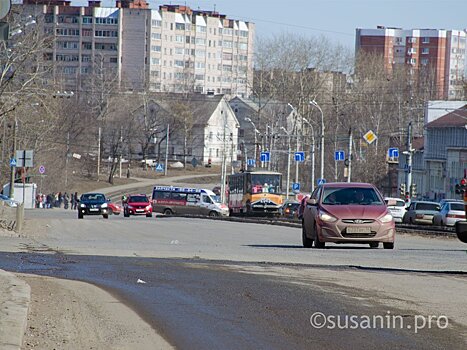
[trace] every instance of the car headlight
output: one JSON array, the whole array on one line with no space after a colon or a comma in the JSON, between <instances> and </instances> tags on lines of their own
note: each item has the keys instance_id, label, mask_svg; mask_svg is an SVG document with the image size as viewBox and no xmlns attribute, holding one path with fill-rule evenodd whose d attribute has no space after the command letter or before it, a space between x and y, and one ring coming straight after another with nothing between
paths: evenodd
<instances>
[{"instance_id":1,"label":"car headlight","mask_svg":"<svg viewBox=\"0 0 467 350\"><path fill-rule=\"evenodd\" d=\"M337 221L337 218L325 212L321 211L319 213L319 217L322 221L327 222L333 222Z\"/></svg>"},{"instance_id":2,"label":"car headlight","mask_svg":"<svg viewBox=\"0 0 467 350\"><path fill-rule=\"evenodd\" d=\"M107 203L103 203L101 206L101 208L107 208L108 204Z\"/></svg>"},{"instance_id":3,"label":"car headlight","mask_svg":"<svg viewBox=\"0 0 467 350\"><path fill-rule=\"evenodd\" d=\"M389 214L387 214L380 218L380 221L383 223L387 223L393 220L393 216L392 215L388 213Z\"/></svg>"},{"instance_id":4,"label":"car headlight","mask_svg":"<svg viewBox=\"0 0 467 350\"><path fill-rule=\"evenodd\" d=\"M134 209L133 206L129 205L128 204L128 209Z\"/></svg>"},{"instance_id":5,"label":"car headlight","mask_svg":"<svg viewBox=\"0 0 467 350\"><path fill-rule=\"evenodd\" d=\"M145 210L150 210L151 209L151 205L147 205L149 206L146 206Z\"/></svg>"},{"instance_id":6,"label":"car headlight","mask_svg":"<svg viewBox=\"0 0 467 350\"><path fill-rule=\"evenodd\" d=\"M85 204L81 203L80 206L81 208L85 208L87 206Z\"/></svg>"}]
</instances>

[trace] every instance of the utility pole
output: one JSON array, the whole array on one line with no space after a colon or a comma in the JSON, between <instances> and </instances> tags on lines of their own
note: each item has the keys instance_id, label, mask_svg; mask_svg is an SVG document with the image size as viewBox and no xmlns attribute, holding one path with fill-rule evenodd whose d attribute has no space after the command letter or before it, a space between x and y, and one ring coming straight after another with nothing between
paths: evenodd
<instances>
[{"instance_id":1,"label":"utility pole","mask_svg":"<svg viewBox=\"0 0 467 350\"><path fill-rule=\"evenodd\" d=\"M352 129L350 126L349 131L349 142L348 167L348 173L347 182L351 183L351 175L352 157L352 146L353 140L352 133Z\"/></svg>"},{"instance_id":2,"label":"utility pole","mask_svg":"<svg viewBox=\"0 0 467 350\"><path fill-rule=\"evenodd\" d=\"M289 199L290 185L290 169L291 163L290 159L291 149L291 135L288 135L288 141L287 160L287 190L286 195L287 199Z\"/></svg>"},{"instance_id":3,"label":"utility pole","mask_svg":"<svg viewBox=\"0 0 467 350\"><path fill-rule=\"evenodd\" d=\"M99 182L100 170L100 163L101 145L101 127L99 127L98 130L98 146L97 163L97 182Z\"/></svg>"},{"instance_id":4,"label":"utility pole","mask_svg":"<svg viewBox=\"0 0 467 350\"><path fill-rule=\"evenodd\" d=\"M123 177L122 176L122 162L123 144L123 130L122 132L123 127L120 127L120 140L119 144L120 148L119 159L119 178Z\"/></svg>"},{"instance_id":5,"label":"utility pole","mask_svg":"<svg viewBox=\"0 0 467 350\"><path fill-rule=\"evenodd\" d=\"M411 194L412 178L412 151L413 153L412 146L412 124L413 123L409 122L407 133L407 151L405 152L407 159L406 157L407 163L406 161L407 166L406 175L406 191L410 192Z\"/></svg>"},{"instance_id":6,"label":"utility pole","mask_svg":"<svg viewBox=\"0 0 467 350\"><path fill-rule=\"evenodd\" d=\"M168 158L169 142L170 128L170 124L167 125L166 143L165 161L164 177L165 176L167 176L168 172L167 167L168 169Z\"/></svg>"},{"instance_id":7,"label":"utility pole","mask_svg":"<svg viewBox=\"0 0 467 350\"><path fill-rule=\"evenodd\" d=\"M67 141L66 145L67 145L66 151L65 168L65 189L67 188L68 180L68 167L70 148L70 134L71 133L67 132Z\"/></svg>"},{"instance_id":8,"label":"utility pole","mask_svg":"<svg viewBox=\"0 0 467 350\"><path fill-rule=\"evenodd\" d=\"M17 137L17 130L18 126L17 119L15 116L15 119L13 127L13 146L12 155L11 159L14 159L16 157ZM15 176L16 168L15 166L11 166L10 175L10 183L9 196L12 200L14 196L14 188Z\"/></svg>"}]
</instances>

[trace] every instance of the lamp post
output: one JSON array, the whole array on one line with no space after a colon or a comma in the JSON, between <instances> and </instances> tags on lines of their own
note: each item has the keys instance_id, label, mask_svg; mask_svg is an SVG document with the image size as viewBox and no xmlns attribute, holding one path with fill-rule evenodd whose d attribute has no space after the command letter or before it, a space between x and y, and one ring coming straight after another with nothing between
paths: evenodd
<instances>
[{"instance_id":1,"label":"lamp post","mask_svg":"<svg viewBox=\"0 0 467 350\"><path fill-rule=\"evenodd\" d=\"M254 157L255 163L256 165L257 157L257 133L259 133L259 131L257 130L255 125L251 119L252 118L246 117L243 119L248 122L250 122L254 129Z\"/></svg>"},{"instance_id":2,"label":"lamp post","mask_svg":"<svg viewBox=\"0 0 467 350\"><path fill-rule=\"evenodd\" d=\"M287 134L288 138L288 142L287 161L287 183L286 196L287 200L289 198L290 180L290 162L291 144L291 136L289 132L283 127L280 128Z\"/></svg>"},{"instance_id":3,"label":"lamp post","mask_svg":"<svg viewBox=\"0 0 467 350\"><path fill-rule=\"evenodd\" d=\"M312 182L311 189L311 194L314 190L315 176L315 145L314 130L313 126L307 119L303 118L302 119L306 124L310 126L311 130L311 145L310 149L311 161L311 173L312 177L311 182Z\"/></svg>"},{"instance_id":4,"label":"lamp post","mask_svg":"<svg viewBox=\"0 0 467 350\"><path fill-rule=\"evenodd\" d=\"M288 106L292 109L295 114L294 116L295 118L296 124L295 122L296 140L296 150L298 153L299 149L299 140L300 134L298 128L298 113L294 106L292 104L288 103ZM296 167L295 178L295 182L298 183L299 181L299 163L300 162L296 161Z\"/></svg>"},{"instance_id":5,"label":"lamp post","mask_svg":"<svg viewBox=\"0 0 467 350\"><path fill-rule=\"evenodd\" d=\"M12 157L10 158L14 159L16 157L17 137L18 122L16 117L15 115L15 120L13 126L13 142ZM10 173L10 180L9 197L14 200L14 188L15 176L16 168L15 166L11 166Z\"/></svg>"},{"instance_id":6,"label":"lamp post","mask_svg":"<svg viewBox=\"0 0 467 350\"><path fill-rule=\"evenodd\" d=\"M318 108L321 114L321 132L320 136L321 140L321 166L320 173L321 179L324 179L324 133L325 129L324 122L324 116L321 108L315 100L309 101L309 104L313 106L317 108Z\"/></svg>"}]
</instances>

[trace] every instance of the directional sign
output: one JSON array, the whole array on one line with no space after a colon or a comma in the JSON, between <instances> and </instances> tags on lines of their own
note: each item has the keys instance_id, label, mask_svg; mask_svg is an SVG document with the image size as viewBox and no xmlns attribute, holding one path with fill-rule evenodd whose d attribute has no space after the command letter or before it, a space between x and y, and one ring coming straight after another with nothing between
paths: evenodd
<instances>
[{"instance_id":1,"label":"directional sign","mask_svg":"<svg viewBox=\"0 0 467 350\"><path fill-rule=\"evenodd\" d=\"M305 156L304 152L295 152L294 154L294 158L296 162L304 162L305 158Z\"/></svg>"},{"instance_id":2,"label":"directional sign","mask_svg":"<svg viewBox=\"0 0 467 350\"><path fill-rule=\"evenodd\" d=\"M300 190L300 183L293 183L292 186L292 190L295 192L299 192Z\"/></svg>"},{"instance_id":3,"label":"directional sign","mask_svg":"<svg viewBox=\"0 0 467 350\"><path fill-rule=\"evenodd\" d=\"M318 186L322 185L326 183L326 180L324 178L320 178L317 180L317 184Z\"/></svg>"},{"instance_id":4,"label":"directional sign","mask_svg":"<svg viewBox=\"0 0 467 350\"><path fill-rule=\"evenodd\" d=\"M11 158L10 161L10 167L16 167L17 163L16 159L15 158Z\"/></svg>"},{"instance_id":5,"label":"directional sign","mask_svg":"<svg viewBox=\"0 0 467 350\"><path fill-rule=\"evenodd\" d=\"M368 144L370 144L374 142L377 138L376 134L371 130L370 130L362 136Z\"/></svg>"},{"instance_id":6,"label":"directional sign","mask_svg":"<svg viewBox=\"0 0 467 350\"><path fill-rule=\"evenodd\" d=\"M156 172L164 172L164 165L161 163L157 163L155 169Z\"/></svg>"},{"instance_id":7,"label":"directional sign","mask_svg":"<svg viewBox=\"0 0 467 350\"><path fill-rule=\"evenodd\" d=\"M250 166L254 167L256 164L256 160L254 159L248 159L247 161L247 165Z\"/></svg>"},{"instance_id":8,"label":"directional sign","mask_svg":"<svg viewBox=\"0 0 467 350\"><path fill-rule=\"evenodd\" d=\"M337 151L335 151L335 161L344 161L345 159L345 151L341 150Z\"/></svg>"},{"instance_id":9,"label":"directional sign","mask_svg":"<svg viewBox=\"0 0 467 350\"><path fill-rule=\"evenodd\" d=\"M18 167L33 167L33 150L17 150L16 153L17 164L15 165Z\"/></svg>"},{"instance_id":10,"label":"directional sign","mask_svg":"<svg viewBox=\"0 0 467 350\"><path fill-rule=\"evenodd\" d=\"M270 162L270 152L261 152L260 157L261 162Z\"/></svg>"},{"instance_id":11,"label":"directional sign","mask_svg":"<svg viewBox=\"0 0 467 350\"><path fill-rule=\"evenodd\" d=\"M39 172L40 174L44 174L46 170L44 166L42 164L39 168Z\"/></svg>"},{"instance_id":12,"label":"directional sign","mask_svg":"<svg viewBox=\"0 0 467 350\"><path fill-rule=\"evenodd\" d=\"M399 149L397 148L389 148L388 151L388 157L391 158L398 158L399 156Z\"/></svg>"}]
</instances>

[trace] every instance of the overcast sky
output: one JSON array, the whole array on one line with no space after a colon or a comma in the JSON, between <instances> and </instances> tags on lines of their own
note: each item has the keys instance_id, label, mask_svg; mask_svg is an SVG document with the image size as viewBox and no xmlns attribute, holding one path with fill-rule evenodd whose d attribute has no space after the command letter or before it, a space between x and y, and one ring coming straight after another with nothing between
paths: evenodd
<instances>
[{"instance_id":1,"label":"overcast sky","mask_svg":"<svg viewBox=\"0 0 467 350\"><path fill-rule=\"evenodd\" d=\"M199 0L171 1L147 0L152 8L157 8L163 4L174 4L187 5L194 9L211 10L215 9L233 19L240 19L255 22L258 36L268 36L275 33L287 32L313 36L323 35L348 47L353 49L355 40L355 31L356 27L365 28L374 28L378 25L401 27L405 29L420 28L445 29L462 29L467 28L467 0L284 0ZM109 6L114 6L116 1L104 0L102 5ZM88 3L83 0L73 0L74 5Z\"/></svg>"}]
</instances>

